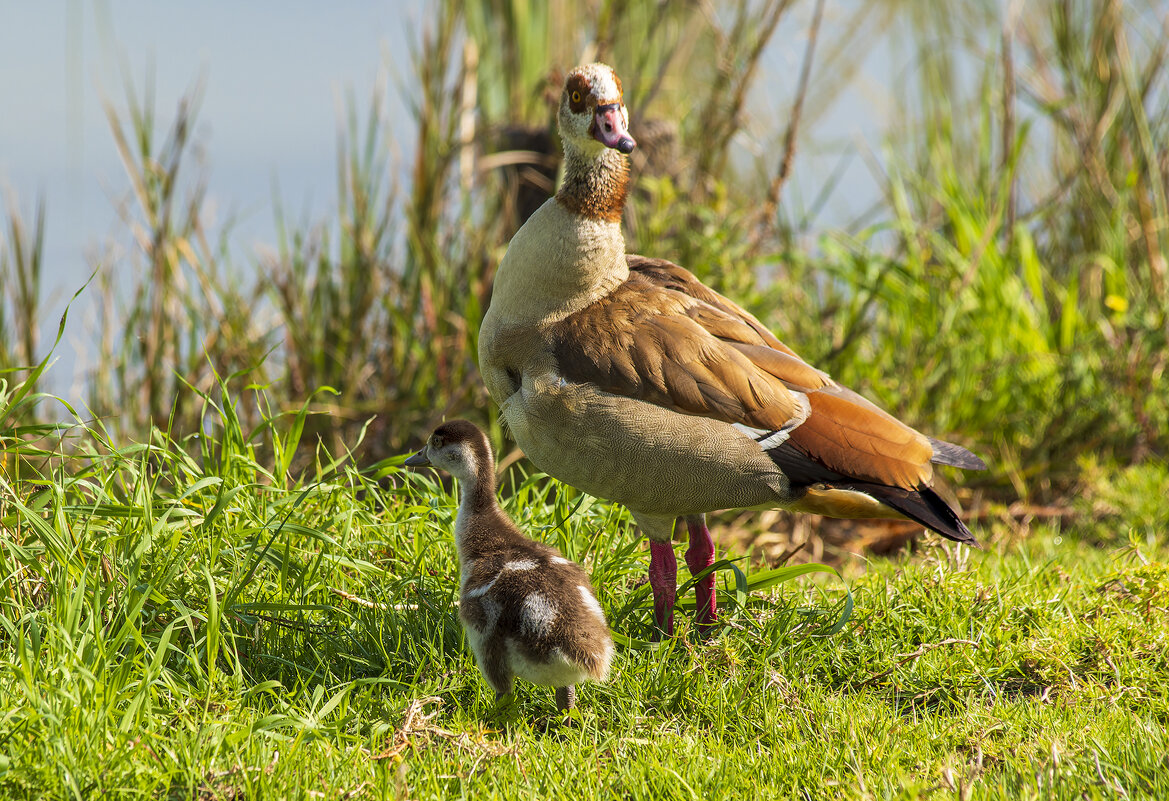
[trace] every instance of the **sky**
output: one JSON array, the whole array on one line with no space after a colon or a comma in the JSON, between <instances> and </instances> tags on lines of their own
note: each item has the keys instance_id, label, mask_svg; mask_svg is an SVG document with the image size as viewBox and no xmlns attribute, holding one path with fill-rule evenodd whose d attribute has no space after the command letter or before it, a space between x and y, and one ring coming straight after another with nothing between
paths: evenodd
<instances>
[{"instance_id":1,"label":"sky","mask_svg":"<svg viewBox=\"0 0 1169 801\"><path fill-rule=\"evenodd\" d=\"M408 61L407 44L419 31L421 0L322 3L305 0L204 0L197 4L144 0L27 2L0 0L0 201L6 211L14 203L29 224L40 199L46 204L43 348L50 344L66 302L90 275L104 244L117 229L117 208L129 187L102 107L126 108L126 75L140 94L152 79L158 120L169 122L180 99L201 81L202 95L195 136L205 160L209 208L220 221L234 219L233 243L244 255L275 241L274 190L292 219L323 220L335 204L335 158L342 100L350 93L364 109L380 75L392 83ZM88 335L80 319L93 304L76 304L53 374L71 374L85 367Z\"/></svg>"},{"instance_id":2,"label":"sky","mask_svg":"<svg viewBox=\"0 0 1169 801\"><path fill-rule=\"evenodd\" d=\"M232 2L205 0L196 5L140 0L94 3L72 0L40 3L0 0L0 180L21 192L49 195L51 213L89 230L102 210L90 195L119 191L125 183L102 107L106 101L125 108L124 76L128 74L140 91L152 75L160 120L169 118L179 99L201 79L204 85L197 138L209 156L213 192L243 209L269 201L273 176L293 189L306 188L312 203L324 202L328 192L311 190L331 186L340 99L347 90L368 98L377 76L391 61L401 63L411 29L418 26L417 2L324 4L302 0Z\"/></svg>"},{"instance_id":3,"label":"sky","mask_svg":"<svg viewBox=\"0 0 1169 801\"><path fill-rule=\"evenodd\" d=\"M409 75L409 46L420 38L427 0L319 3L308 0L203 0L197 4L146 0L57 0L53 2L0 1L0 203L16 206L29 221L40 199L47 210L41 346L49 346L64 305L90 275L111 238L126 241L116 210L129 187L102 106L125 109L127 76L141 93L152 79L158 119L169 122L180 99L201 81L203 90L194 137L203 155L211 229L231 217L233 251L243 265L261 248L275 243L274 194L293 221L326 220L335 206L335 157L343 100L350 93L364 110L380 77L392 88ZM839 150L855 150L827 221L840 223L876 198L876 188L859 152L878 147L891 105L876 76L893 74L893 61L886 46L877 45L859 75L805 135L790 193L810 198L839 164ZM764 67L773 77L761 83L755 105L764 124L775 126L785 115L803 51L811 3L800 3L765 56ZM76 382L91 363L95 303L83 298L74 308L50 378ZM391 118L406 112L399 91L385 93ZM829 2L824 27L830 32L834 15L852 13ZM405 156L412 143L400 143Z\"/></svg>"}]
</instances>

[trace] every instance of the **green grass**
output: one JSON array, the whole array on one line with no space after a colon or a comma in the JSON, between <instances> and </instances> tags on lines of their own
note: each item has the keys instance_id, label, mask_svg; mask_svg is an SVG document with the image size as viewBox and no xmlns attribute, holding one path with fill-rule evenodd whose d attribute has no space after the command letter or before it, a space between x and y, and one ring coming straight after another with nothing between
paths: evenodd
<instances>
[{"instance_id":1,"label":"green grass","mask_svg":"<svg viewBox=\"0 0 1169 801\"><path fill-rule=\"evenodd\" d=\"M300 480L284 470L306 422L304 413L275 415L250 432L240 426L231 396L192 393L189 402L203 405L207 435L177 442L157 430L148 443L117 445L92 426L73 428L67 458L49 431L3 431L9 466L0 495L0 796L257 798L264 797L525 798L964 797L1163 797L1169 790L1169 630L1165 468L1120 472L1119 489L1149 499L1140 509L1084 516L1074 529L1039 528L1024 540L1003 529L979 532L993 546L982 553L929 541L914 555L891 561L845 563L847 586L835 577L804 577L736 598L732 570L722 571L726 629L705 642L687 625L677 638L649 647L650 604L643 582L647 556L624 511L531 476L514 475L504 505L528 531L587 565L616 633L624 637L610 683L585 687L571 727L547 726L554 707L549 689L521 684L513 704L496 707L466 650L456 616L455 495L432 474L405 472L392 460L360 472L351 455L321 456L316 474ZM1096 465L1101 488L1119 474ZM7 413L19 392L5 391L0 406Z\"/></svg>"},{"instance_id":2,"label":"green grass","mask_svg":"<svg viewBox=\"0 0 1169 801\"><path fill-rule=\"evenodd\" d=\"M438 4L421 38L408 84L417 148L409 179L393 182L394 132L376 95L366 110L351 102L339 152L336 218L301 226L280 216L276 259L234 272L227 228L209 231L200 212L205 185L190 170L198 88L169 119L128 81L125 112L108 116L132 191L124 213L127 263L149 279L121 290L102 266L98 365L84 400L61 406L47 396L38 328L47 211L12 202L0 238L0 797L256 798L260 797L1047 798L1169 797L1169 541L1169 408L1164 391L1169 288L1165 278L1169 176L1159 143L1169 130L1166 51L1156 4L1079 0L1025 5L1008 21L979 5L910 15L921 55L902 85L904 130L894 132L878 183L886 196L869 217L842 230L817 230L815 218L835 178L807 205L783 188L787 131L758 129L746 104L764 79L762 51L793 4L742 2L713 19L702 4L604 3L590 16L537 12L520 0ZM394 457L445 416L473 416L507 446L475 370L475 339L495 266L513 232L529 153L512 166L503 124L549 130L548 70L578 61L583 40L620 68L635 121L661 123L660 160L638 161L625 227L630 248L676 260L752 310L808 359L925 430L973 446L992 466L957 489L982 512L981 553L932 541L890 562L839 555L841 577L719 553L725 629L705 642L685 624L678 638L651 648L647 555L624 511L513 467L505 483L505 506L527 530L588 567L621 645L611 682L583 688L573 727L549 727L551 691L522 685L513 704L497 709L470 659L456 618L453 491L432 475L403 473ZM801 148L817 138L810 125L899 8L855 15L815 50ZM962 97L956 78L971 55L980 68L973 97ZM1061 526L1028 524L1035 504L1052 504ZM794 135L800 110L793 97L775 99ZM746 135L760 155L732 152ZM556 163L554 144L534 164Z\"/></svg>"}]
</instances>

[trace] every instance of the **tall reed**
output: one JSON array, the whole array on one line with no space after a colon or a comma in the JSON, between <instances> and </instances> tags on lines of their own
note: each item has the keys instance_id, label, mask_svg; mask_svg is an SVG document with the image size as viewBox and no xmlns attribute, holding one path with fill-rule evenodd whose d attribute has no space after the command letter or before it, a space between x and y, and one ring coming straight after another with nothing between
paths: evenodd
<instances>
[{"instance_id":1,"label":"tall reed","mask_svg":"<svg viewBox=\"0 0 1169 801\"><path fill-rule=\"evenodd\" d=\"M1125 460L1165 454L1169 406L1151 387L1163 379L1166 357L1166 96L1165 42L1156 6L1087 0L1012 7L1009 18L986 6L912 16L921 53L904 84L904 124L888 147L883 204L864 227L816 233L800 224L782 189L807 142L799 125L819 111L865 50L861 31L906 11L866 12L822 32L823 4L738 2L724 9L652 2L606 3L585 14L576 6L492 0L464 4L436 2L403 85L413 114L408 171L393 160L404 126L387 121L379 93L364 112L351 100L338 152L337 219L299 226L280 217L277 248L252 274L230 270L229 230L206 230L193 129L198 87L164 126L149 95L127 84L127 112L107 111L131 189L124 213L131 248L119 267L132 289L120 306L110 293L101 365L92 383L92 403L112 428L140 434L155 425L178 436L202 430L202 410L183 400L186 385L213 394L219 374L234 388L241 419L254 428L266 414L247 385L263 386L277 412L305 408L304 439L338 453L365 434L366 459L402 451L442 416L470 415L506 442L476 372L475 339L496 266L518 224L554 190L559 154L554 122L561 74L582 59L608 59L622 73L639 146L625 228L630 249L674 259L749 307L805 356L921 427L984 451L994 464L986 482L1023 495L1071 488L1077 454L1087 447ZM797 49L800 67L770 105L788 111L773 129L761 129L750 110L770 80L765 54L790 44L775 37L789 25L809 33ZM5 359L12 360L18 344L4 340ZM308 448L290 470L311 464Z\"/></svg>"},{"instance_id":2,"label":"tall reed","mask_svg":"<svg viewBox=\"0 0 1169 801\"><path fill-rule=\"evenodd\" d=\"M30 229L14 198L9 198L6 229L0 232L0 371L8 371L18 367L30 368L39 360L38 345L38 327L40 323L41 284L44 267L45 207L43 199L38 203Z\"/></svg>"}]
</instances>

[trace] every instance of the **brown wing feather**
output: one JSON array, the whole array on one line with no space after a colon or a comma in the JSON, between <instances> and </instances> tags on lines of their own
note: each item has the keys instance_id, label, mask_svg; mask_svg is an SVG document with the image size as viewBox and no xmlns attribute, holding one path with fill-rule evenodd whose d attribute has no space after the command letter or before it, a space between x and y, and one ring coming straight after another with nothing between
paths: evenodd
<instances>
[{"instance_id":1,"label":"brown wing feather","mask_svg":"<svg viewBox=\"0 0 1169 801\"><path fill-rule=\"evenodd\" d=\"M765 429L779 429L798 413L799 402L783 381L757 365L736 347L711 333L687 312L703 302L676 292L665 292L635 274L622 286L598 302L552 326L548 332L561 375L572 381L593 383L608 392L637 398L682 412Z\"/></svg>"},{"instance_id":2,"label":"brown wing feather","mask_svg":"<svg viewBox=\"0 0 1169 801\"><path fill-rule=\"evenodd\" d=\"M794 352L775 337L773 333L742 307L701 283L690 271L666 260L646 257L627 253L627 263L631 271L644 277L657 286L674 290L711 306L752 329L762 343L798 358Z\"/></svg>"},{"instance_id":3,"label":"brown wing feather","mask_svg":"<svg viewBox=\"0 0 1169 801\"><path fill-rule=\"evenodd\" d=\"M725 337L757 367L780 379L790 389L807 392L812 411L807 420L792 431L791 442L816 462L842 475L909 489L923 485L931 479L933 449L928 439L858 394L832 381L827 375L804 362L749 313L699 282L690 272L669 262L631 255L626 258L632 272L642 274L657 285L699 299L733 319L739 327L725 321L716 322L709 312L692 313L708 330ZM744 335L743 329L751 331L755 336Z\"/></svg>"},{"instance_id":4,"label":"brown wing feather","mask_svg":"<svg viewBox=\"0 0 1169 801\"><path fill-rule=\"evenodd\" d=\"M823 389L828 389L835 386L827 376L804 362L797 357L764 345L755 345L736 342L730 344L754 364L784 382L789 388L799 391L808 392Z\"/></svg>"},{"instance_id":5,"label":"brown wing feather","mask_svg":"<svg viewBox=\"0 0 1169 801\"><path fill-rule=\"evenodd\" d=\"M842 476L908 489L918 488L931 480L933 448L927 438L802 360L745 310L702 284L686 270L667 261L629 255L630 279L611 294L553 326L549 333L560 371L569 381L593 383L606 391L640 399L682 412L769 430L781 429L800 411L794 392L806 392L811 411L806 421L792 430L789 442L815 462Z\"/></svg>"}]
</instances>

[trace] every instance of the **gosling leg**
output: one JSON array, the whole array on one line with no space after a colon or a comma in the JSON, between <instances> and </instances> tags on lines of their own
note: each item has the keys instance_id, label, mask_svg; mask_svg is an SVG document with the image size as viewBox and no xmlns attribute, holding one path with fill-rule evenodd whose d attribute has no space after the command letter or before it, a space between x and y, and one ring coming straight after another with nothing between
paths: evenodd
<instances>
[{"instance_id":1,"label":"gosling leg","mask_svg":"<svg viewBox=\"0 0 1169 801\"><path fill-rule=\"evenodd\" d=\"M555 696L558 711L563 712L571 709L575 706L576 696L575 686L571 685L555 688Z\"/></svg>"}]
</instances>

